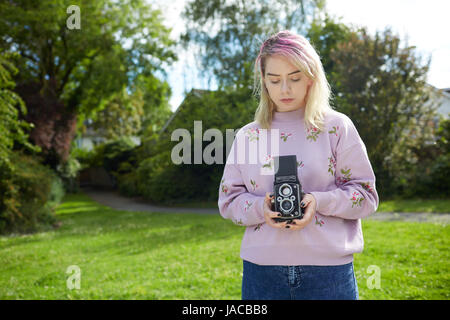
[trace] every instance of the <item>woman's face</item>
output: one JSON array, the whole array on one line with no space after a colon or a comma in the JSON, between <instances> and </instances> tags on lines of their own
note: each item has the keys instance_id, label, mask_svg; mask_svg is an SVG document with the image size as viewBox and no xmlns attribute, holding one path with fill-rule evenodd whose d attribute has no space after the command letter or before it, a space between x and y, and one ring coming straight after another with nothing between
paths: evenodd
<instances>
[{"instance_id":1,"label":"woman's face","mask_svg":"<svg viewBox=\"0 0 450 320\"><path fill-rule=\"evenodd\" d=\"M264 82L270 97L275 105L276 111L280 112L284 112L296 110L306 106L306 97L310 86L312 85L312 81L294 65L289 60L282 56L271 56L266 59Z\"/></svg>"}]
</instances>

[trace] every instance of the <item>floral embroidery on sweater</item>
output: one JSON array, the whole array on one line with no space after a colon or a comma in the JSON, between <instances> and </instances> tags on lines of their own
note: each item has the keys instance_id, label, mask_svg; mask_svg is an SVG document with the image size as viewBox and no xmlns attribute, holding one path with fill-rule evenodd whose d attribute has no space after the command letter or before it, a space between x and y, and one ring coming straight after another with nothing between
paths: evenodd
<instances>
[{"instance_id":1,"label":"floral embroidery on sweater","mask_svg":"<svg viewBox=\"0 0 450 320\"><path fill-rule=\"evenodd\" d=\"M258 224L254 229L254 231L259 231L262 225L262 223Z\"/></svg>"},{"instance_id":2,"label":"floral embroidery on sweater","mask_svg":"<svg viewBox=\"0 0 450 320\"><path fill-rule=\"evenodd\" d=\"M281 139L285 142L286 142L288 138L292 136L292 133L288 133L282 132L281 135Z\"/></svg>"},{"instance_id":3,"label":"floral embroidery on sweater","mask_svg":"<svg viewBox=\"0 0 450 320\"><path fill-rule=\"evenodd\" d=\"M331 176L334 176L335 174L336 165L336 161L333 157L329 157L328 172L330 172Z\"/></svg>"},{"instance_id":4,"label":"floral embroidery on sweater","mask_svg":"<svg viewBox=\"0 0 450 320\"><path fill-rule=\"evenodd\" d=\"M274 169L274 160L272 156L271 155L267 155L264 160L264 164L262 166L262 174L269 174L273 173Z\"/></svg>"},{"instance_id":5,"label":"floral embroidery on sweater","mask_svg":"<svg viewBox=\"0 0 450 320\"><path fill-rule=\"evenodd\" d=\"M314 127L315 128L307 129L307 140L317 141L318 136L321 132L321 130Z\"/></svg>"},{"instance_id":6,"label":"floral embroidery on sweater","mask_svg":"<svg viewBox=\"0 0 450 320\"><path fill-rule=\"evenodd\" d=\"M323 220L319 220L317 216L315 216L315 221L316 219L315 224L320 226L321 228L324 224L324 221Z\"/></svg>"},{"instance_id":7,"label":"floral embroidery on sweater","mask_svg":"<svg viewBox=\"0 0 450 320\"><path fill-rule=\"evenodd\" d=\"M260 132L258 128L249 128L244 131L246 137L247 136L249 139L249 141L259 140L259 136Z\"/></svg>"},{"instance_id":8,"label":"floral embroidery on sweater","mask_svg":"<svg viewBox=\"0 0 450 320\"><path fill-rule=\"evenodd\" d=\"M332 134L336 134L334 135L338 136L337 131L339 130L339 126L333 126L333 130L331 130L327 133Z\"/></svg>"},{"instance_id":9,"label":"floral embroidery on sweater","mask_svg":"<svg viewBox=\"0 0 450 320\"><path fill-rule=\"evenodd\" d=\"M362 206L361 203L364 199L358 192L353 192L352 194L352 198L350 199L352 202L352 209L355 206L360 207Z\"/></svg>"},{"instance_id":10,"label":"floral embroidery on sweater","mask_svg":"<svg viewBox=\"0 0 450 320\"><path fill-rule=\"evenodd\" d=\"M244 206L244 211L247 212L251 207L253 203L247 200L246 199Z\"/></svg>"},{"instance_id":11,"label":"floral embroidery on sweater","mask_svg":"<svg viewBox=\"0 0 450 320\"><path fill-rule=\"evenodd\" d=\"M225 184L224 183L225 179L222 179L221 182L221 191L226 194L227 194L227 193L229 189L227 185Z\"/></svg>"},{"instance_id":12,"label":"floral embroidery on sweater","mask_svg":"<svg viewBox=\"0 0 450 320\"><path fill-rule=\"evenodd\" d=\"M250 179L250 182L253 188L253 191L255 191L258 186L254 180Z\"/></svg>"},{"instance_id":13,"label":"floral embroidery on sweater","mask_svg":"<svg viewBox=\"0 0 450 320\"><path fill-rule=\"evenodd\" d=\"M368 191L372 193L374 192L373 188L371 187L369 182L365 182L367 183L360 183L363 188Z\"/></svg>"},{"instance_id":14,"label":"floral embroidery on sweater","mask_svg":"<svg viewBox=\"0 0 450 320\"><path fill-rule=\"evenodd\" d=\"M336 181L337 179L338 184L343 184L351 180L351 169L350 169L346 167L346 169L341 169L341 175L342 173L343 177L337 177Z\"/></svg>"}]
</instances>

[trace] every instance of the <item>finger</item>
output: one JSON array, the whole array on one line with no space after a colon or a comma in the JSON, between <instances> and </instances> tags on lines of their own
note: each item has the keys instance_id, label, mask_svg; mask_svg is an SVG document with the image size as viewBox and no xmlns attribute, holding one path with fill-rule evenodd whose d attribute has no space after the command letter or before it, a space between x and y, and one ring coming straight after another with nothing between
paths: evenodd
<instances>
[{"instance_id":1,"label":"finger","mask_svg":"<svg viewBox=\"0 0 450 320\"><path fill-rule=\"evenodd\" d=\"M310 194L306 194L303 198L300 204L300 205L302 208L306 208L311 202L315 202L315 197Z\"/></svg>"},{"instance_id":2,"label":"finger","mask_svg":"<svg viewBox=\"0 0 450 320\"><path fill-rule=\"evenodd\" d=\"M301 207L304 208L309 205L309 204L311 201L311 199L307 196L305 196L302 200L300 204Z\"/></svg>"},{"instance_id":3,"label":"finger","mask_svg":"<svg viewBox=\"0 0 450 320\"><path fill-rule=\"evenodd\" d=\"M302 229L307 225L306 220L300 219L302 220L296 219L295 219L292 224L292 229L294 230L298 230Z\"/></svg>"},{"instance_id":4,"label":"finger","mask_svg":"<svg viewBox=\"0 0 450 320\"><path fill-rule=\"evenodd\" d=\"M272 197L270 192L266 192L265 199L270 201L274 196L273 194Z\"/></svg>"},{"instance_id":5,"label":"finger","mask_svg":"<svg viewBox=\"0 0 450 320\"><path fill-rule=\"evenodd\" d=\"M272 222L268 223L271 227L278 228L283 228L285 224L285 222L275 222L274 220L270 219L271 221Z\"/></svg>"},{"instance_id":6,"label":"finger","mask_svg":"<svg viewBox=\"0 0 450 320\"><path fill-rule=\"evenodd\" d=\"M273 218L281 217L281 213L273 211L270 211L269 214L270 217Z\"/></svg>"},{"instance_id":7,"label":"finger","mask_svg":"<svg viewBox=\"0 0 450 320\"><path fill-rule=\"evenodd\" d=\"M269 208L271 207L266 206L264 209L264 215L266 215L270 217L271 218L277 217L281 216L281 213L279 212L273 211Z\"/></svg>"},{"instance_id":8,"label":"finger","mask_svg":"<svg viewBox=\"0 0 450 320\"><path fill-rule=\"evenodd\" d=\"M304 218L308 218L307 219L312 217L315 213L315 207L312 205L310 205L308 204L305 209L305 211Z\"/></svg>"},{"instance_id":9,"label":"finger","mask_svg":"<svg viewBox=\"0 0 450 320\"><path fill-rule=\"evenodd\" d=\"M278 223L281 229L290 229L291 227L289 223L289 221L284 221L286 222L282 222Z\"/></svg>"}]
</instances>

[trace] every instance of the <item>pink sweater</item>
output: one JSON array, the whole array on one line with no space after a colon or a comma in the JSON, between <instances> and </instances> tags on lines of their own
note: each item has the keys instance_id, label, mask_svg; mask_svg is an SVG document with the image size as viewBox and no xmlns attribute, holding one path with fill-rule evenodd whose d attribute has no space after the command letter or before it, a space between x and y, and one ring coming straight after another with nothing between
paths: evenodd
<instances>
[{"instance_id":1,"label":"pink sweater","mask_svg":"<svg viewBox=\"0 0 450 320\"><path fill-rule=\"evenodd\" d=\"M271 130L262 130L257 122L251 122L238 131L228 156L220 186L218 204L221 215L239 225L246 227L241 246L241 258L260 265L340 265L353 261L353 253L362 252L364 244L360 219L365 217L377 210L379 200L375 185L375 176L364 144L350 118L336 111L330 112L325 118L325 130L306 130L303 122L304 116L304 108L289 112L274 112ZM317 202L317 209L313 220L303 230L275 229L266 224L263 212L263 203L266 192L273 192L274 173L273 168L273 156L296 154L298 176L304 192L312 194Z\"/></svg>"}]
</instances>

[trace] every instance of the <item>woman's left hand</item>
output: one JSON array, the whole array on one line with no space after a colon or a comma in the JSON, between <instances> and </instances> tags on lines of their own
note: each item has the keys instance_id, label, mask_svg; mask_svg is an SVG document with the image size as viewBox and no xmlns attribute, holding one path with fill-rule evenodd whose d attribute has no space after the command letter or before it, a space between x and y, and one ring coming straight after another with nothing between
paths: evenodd
<instances>
[{"instance_id":1,"label":"woman's left hand","mask_svg":"<svg viewBox=\"0 0 450 320\"><path fill-rule=\"evenodd\" d=\"M305 212L303 218L301 219L296 219L292 220L292 222L286 225L285 228L287 228L291 230L300 230L307 226L313 219L314 214L315 216L316 208L316 201L313 195L309 194L306 194L303 198L301 202L302 203L304 203Z\"/></svg>"}]
</instances>

